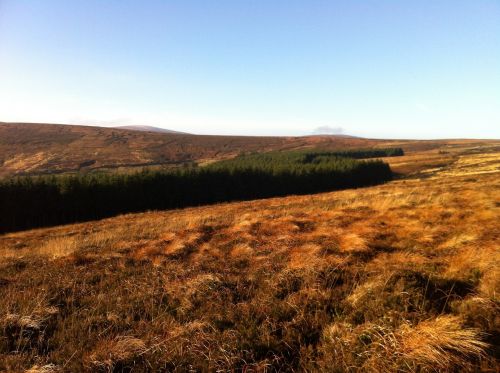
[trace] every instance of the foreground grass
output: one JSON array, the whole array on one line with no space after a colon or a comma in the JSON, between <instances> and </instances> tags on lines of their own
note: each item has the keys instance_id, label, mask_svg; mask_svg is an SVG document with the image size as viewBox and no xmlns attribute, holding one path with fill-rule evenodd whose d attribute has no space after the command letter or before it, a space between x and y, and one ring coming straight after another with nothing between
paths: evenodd
<instances>
[{"instance_id":1,"label":"foreground grass","mask_svg":"<svg viewBox=\"0 0 500 373\"><path fill-rule=\"evenodd\" d=\"M93 371L312 371L495 371L498 367L500 323L498 221L500 201L499 156L462 155L454 164L429 174L425 179L403 180L376 187L306 196L279 198L165 212L130 215L94 222L0 236L0 371L64 372Z\"/></svg>"}]
</instances>

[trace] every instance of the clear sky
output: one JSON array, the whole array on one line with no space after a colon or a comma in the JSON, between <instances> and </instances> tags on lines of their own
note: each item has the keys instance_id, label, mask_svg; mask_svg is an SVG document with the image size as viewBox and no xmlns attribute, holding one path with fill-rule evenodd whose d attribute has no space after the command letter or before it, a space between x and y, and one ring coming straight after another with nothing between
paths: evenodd
<instances>
[{"instance_id":1,"label":"clear sky","mask_svg":"<svg viewBox=\"0 0 500 373\"><path fill-rule=\"evenodd\" d=\"M362 136L393 138L432 138L449 137L500 138L500 0L347 0L343 1L291 0L166 0L162 1L40 0L0 0L0 121L17 121L114 125L144 124L196 133L213 134L299 135L330 131Z\"/></svg>"}]
</instances>

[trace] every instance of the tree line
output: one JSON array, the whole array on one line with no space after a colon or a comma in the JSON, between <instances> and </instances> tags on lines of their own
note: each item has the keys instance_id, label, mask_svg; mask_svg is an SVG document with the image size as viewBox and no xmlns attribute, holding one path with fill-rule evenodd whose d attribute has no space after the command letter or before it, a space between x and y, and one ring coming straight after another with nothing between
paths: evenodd
<instances>
[{"instance_id":1,"label":"tree line","mask_svg":"<svg viewBox=\"0 0 500 373\"><path fill-rule=\"evenodd\" d=\"M375 149L371 148L369 149L353 149L332 151L322 150L314 150L278 151L241 155L235 158L223 161L217 162L214 166L226 168L242 168L240 167L259 168L302 167L305 165L312 164L333 163L337 169L344 167L351 168L355 163L351 159L361 159L400 156L404 155L403 148L381 148Z\"/></svg>"},{"instance_id":2,"label":"tree line","mask_svg":"<svg viewBox=\"0 0 500 373\"><path fill-rule=\"evenodd\" d=\"M279 154L261 154L238 157L232 160L218 162L206 167L195 167L165 171L143 171L129 174L103 173L49 176L21 177L0 181L0 232L4 232L98 219L123 213L186 207L228 201L243 200L295 194L304 194L371 185L389 180L393 176L390 167L380 160L358 160L330 154L307 152L305 156L296 152L283 152ZM310 154L316 154L312 159Z\"/></svg>"}]
</instances>

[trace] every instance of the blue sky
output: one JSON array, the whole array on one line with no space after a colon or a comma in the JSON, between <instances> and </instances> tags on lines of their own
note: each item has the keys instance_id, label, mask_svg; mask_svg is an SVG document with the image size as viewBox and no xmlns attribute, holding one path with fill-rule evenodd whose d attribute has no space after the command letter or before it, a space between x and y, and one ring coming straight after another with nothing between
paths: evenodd
<instances>
[{"instance_id":1,"label":"blue sky","mask_svg":"<svg viewBox=\"0 0 500 373\"><path fill-rule=\"evenodd\" d=\"M500 138L500 0L424 0L386 1L246 0L108 1L0 0L0 121L20 121L110 125L143 124L202 134L305 135L318 129L362 136L394 138Z\"/></svg>"}]
</instances>

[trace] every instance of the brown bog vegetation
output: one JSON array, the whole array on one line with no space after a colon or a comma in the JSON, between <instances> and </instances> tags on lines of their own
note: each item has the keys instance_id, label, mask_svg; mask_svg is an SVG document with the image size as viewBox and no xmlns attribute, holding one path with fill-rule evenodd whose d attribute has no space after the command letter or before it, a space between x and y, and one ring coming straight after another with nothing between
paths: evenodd
<instances>
[{"instance_id":1,"label":"brown bog vegetation","mask_svg":"<svg viewBox=\"0 0 500 373\"><path fill-rule=\"evenodd\" d=\"M498 371L500 335L500 254L499 249L500 153L492 148L471 148L453 152L415 154L392 160L395 169L412 169L412 162L420 163L418 174L379 186L312 195L223 204L172 211L124 215L100 221L0 235L0 372L57 372L234 371L413 372Z\"/></svg>"},{"instance_id":2,"label":"brown bog vegetation","mask_svg":"<svg viewBox=\"0 0 500 373\"><path fill-rule=\"evenodd\" d=\"M457 147L487 145L495 143L491 140L416 141L378 140L344 136L265 137L261 136L214 136L136 131L122 128L107 128L86 126L28 123L0 123L0 177L9 177L15 175L24 175L104 171L120 171L127 172L145 167L161 169L196 163L201 165L247 153L310 148L333 149L384 147L403 147L405 153L424 150L432 151L445 146L447 157L453 154Z\"/></svg>"},{"instance_id":3,"label":"brown bog vegetation","mask_svg":"<svg viewBox=\"0 0 500 373\"><path fill-rule=\"evenodd\" d=\"M138 167L172 167L195 162L200 164L209 163L215 160L230 158L242 153L297 149L305 147L342 148L354 147L359 148L372 146L382 142L390 147L390 141L377 141L359 138L336 136L277 137L243 136L216 136L136 131L127 129L69 125L22 123L0 123L0 177L5 176L33 174L44 174L100 170L129 170Z\"/></svg>"}]
</instances>

